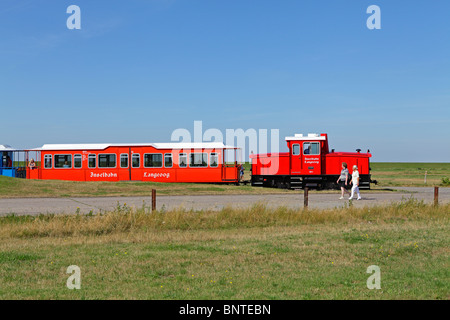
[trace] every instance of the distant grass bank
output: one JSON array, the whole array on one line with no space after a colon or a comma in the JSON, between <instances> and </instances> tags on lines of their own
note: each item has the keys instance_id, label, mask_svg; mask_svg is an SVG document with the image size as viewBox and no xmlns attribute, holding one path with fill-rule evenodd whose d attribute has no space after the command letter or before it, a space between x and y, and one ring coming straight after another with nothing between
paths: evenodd
<instances>
[{"instance_id":1,"label":"distant grass bank","mask_svg":"<svg viewBox=\"0 0 450 320\"><path fill-rule=\"evenodd\" d=\"M285 208L270 209L261 205L246 209L224 209L219 212L178 210L152 213L119 205L115 211L103 215L85 216L44 215L37 217L24 217L12 216L0 218L0 299L450 299L449 239L448 234L450 205L435 207L411 199L391 206L358 209L353 207L333 210L293 210ZM68 290L66 268L76 264L81 270L82 290ZM366 287L367 269L372 264L381 268L381 290L370 290Z\"/></svg>"},{"instance_id":2,"label":"distant grass bank","mask_svg":"<svg viewBox=\"0 0 450 320\"><path fill-rule=\"evenodd\" d=\"M183 183L165 183L130 181L110 182L81 182L50 180L35 180L17 179L0 176L0 198L29 197L87 197L110 196L142 196L151 194L151 189L157 189L158 195L187 195L210 194L253 194L288 193L292 191L282 189L253 187L249 185L205 184ZM431 186L435 185L448 186L443 181L450 178L450 163L372 163L372 179L379 181L378 186L372 185L373 189L378 191L395 186ZM249 164L246 164L245 179L250 180ZM425 170L427 173L427 184L424 183Z\"/></svg>"},{"instance_id":3,"label":"distant grass bank","mask_svg":"<svg viewBox=\"0 0 450 320\"><path fill-rule=\"evenodd\" d=\"M387 163L380 162L376 163L371 163L372 175L372 179L378 181L379 185L384 187L395 186L449 186L450 183L446 183L450 177L450 163ZM426 183L425 180L425 172L426 174Z\"/></svg>"}]
</instances>

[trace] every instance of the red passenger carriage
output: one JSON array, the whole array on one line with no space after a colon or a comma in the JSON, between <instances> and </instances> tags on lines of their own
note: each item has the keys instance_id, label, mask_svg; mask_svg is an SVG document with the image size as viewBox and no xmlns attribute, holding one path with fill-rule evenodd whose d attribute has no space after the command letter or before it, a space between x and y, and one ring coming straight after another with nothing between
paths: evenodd
<instances>
[{"instance_id":1,"label":"red passenger carriage","mask_svg":"<svg viewBox=\"0 0 450 320\"><path fill-rule=\"evenodd\" d=\"M164 182L197 182L220 183L238 183L238 164L237 160L239 149L227 146L221 143L154 143L150 144L47 144L38 149L27 150L31 153L35 153L41 164L34 169L28 168L27 178L32 179L50 179L80 181L122 181L126 180Z\"/></svg>"}]
</instances>

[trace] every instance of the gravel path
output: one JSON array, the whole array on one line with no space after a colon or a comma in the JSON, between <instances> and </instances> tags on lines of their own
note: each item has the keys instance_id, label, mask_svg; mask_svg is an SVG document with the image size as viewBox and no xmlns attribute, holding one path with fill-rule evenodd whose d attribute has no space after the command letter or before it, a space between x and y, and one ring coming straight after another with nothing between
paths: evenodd
<instances>
[{"instance_id":1,"label":"gravel path","mask_svg":"<svg viewBox=\"0 0 450 320\"><path fill-rule=\"evenodd\" d=\"M14 213L18 215L34 215L44 213L53 213L58 214L65 213L72 214L78 212L83 213L107 211L115 208L119 202L120 206L125 203L129 206L139 208L145 203L146 207L151 206L151 196L146 197L128 197L62 198L28 198L0 199L0 216ZM157 208L171 209L181 207L197 210L206 209L219 210L226 206L239 207L248 207L257 203L264 203L268 206L273 207L284 206L292 208L302 208L304 202L302 190L291 194L253 195L214 195L180 196L157 196ZM411 196L419 200L423 200L428 203L432 203L434 198L434 188L406 187L397 187L398 192L373 192L367 193L361 192L363 199L359 201L353 201L354 206L359 207L387 204L391 202L398 202ZM340 194L338 190L336 193L309 193L309 208L332 208L344 206L349 201L339 200ZM439 202L446 203L450 202L450 188L439 188Z\"/></svg>"}]
</instances>

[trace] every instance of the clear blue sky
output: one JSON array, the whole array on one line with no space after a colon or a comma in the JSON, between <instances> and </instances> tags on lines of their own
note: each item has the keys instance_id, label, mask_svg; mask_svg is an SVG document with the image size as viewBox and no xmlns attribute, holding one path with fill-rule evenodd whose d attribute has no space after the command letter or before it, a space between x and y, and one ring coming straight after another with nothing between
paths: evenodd
<instances>
[{"instance_id":1,"label":"clear blue sky","mask_svg":"<svg viewBox=\"0 0 450 320\"><path fill-rule=\"evenodd\" d=\"M321 0L129 0L125 1L75 0L66 1L0 0L0 144L10 144L19 148L40 146L45 143L120 142L169 142L172 131L177 128L193 129L193 120L202 120L204 129L280 129L281 145L285 135L313 132L329 134L331 147L339 151L371 148L373 161L450 162L450 1ZM81 30L68 30L66 8L72 3L81 7ZM368 30L366 8L373 3L381 8L381 30Z\"/></svg>"}]
</instances>

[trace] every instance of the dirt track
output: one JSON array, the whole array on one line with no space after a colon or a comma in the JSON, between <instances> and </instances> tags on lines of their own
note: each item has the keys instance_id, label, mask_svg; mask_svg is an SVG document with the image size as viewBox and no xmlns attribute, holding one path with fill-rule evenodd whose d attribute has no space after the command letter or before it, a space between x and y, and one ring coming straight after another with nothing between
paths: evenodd
<instances>
[{"instance_id":1,"label":"dirt track","mask_svg":"<svg viewBox=\"0 0 450 320\"><path fill-rule=\"evenodd\" d=\"M85 214L91 212L96 213L114 209L118 204L139 208L145 203L146 207L151 206L151 196L147 197L107 197L85 198L38 198L0 199L0 216L14 213L18 215L34 215L42 213L53 213L58 214L65 213L72 214L78 212ZM195 210L206 209L219 210L225 206L240 207L247 207L257 203L264 203L269 206L284 206L294 208L303 208L303 191L293 191L292 194L250 195L225 195L169 196L157 196L157 208L161 210L163 206L167 209L182 207ZM377 193L373 191L369 193L362 192L363 199L359 201L353 201L354 206L361 207L393 202L398 202L411 196L429 203L433 202L434 188L419 188L397 187L398 192L389 192ZM332 208L344 206L349 201L339 200L340 193L309 193L309 208ZM450 199L450 188L439 188L439 201L448 203Z\"/></svg>"}]
</instances>

